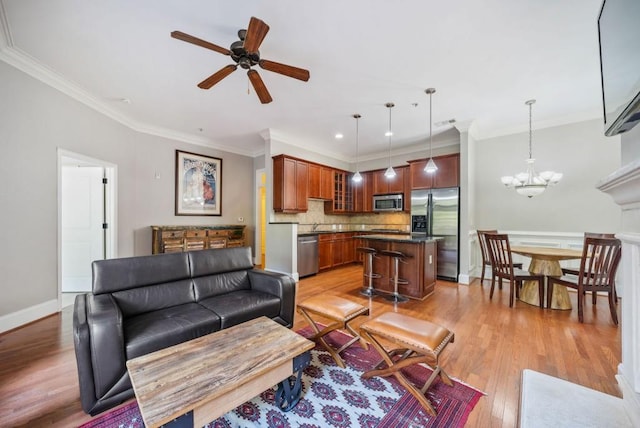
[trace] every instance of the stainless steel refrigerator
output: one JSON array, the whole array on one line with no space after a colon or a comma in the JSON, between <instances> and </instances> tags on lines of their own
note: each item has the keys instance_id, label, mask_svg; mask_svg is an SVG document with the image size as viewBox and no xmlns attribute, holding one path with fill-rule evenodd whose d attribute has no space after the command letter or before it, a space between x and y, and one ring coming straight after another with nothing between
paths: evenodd
<instances>
[{"instance_id":1,"label":"stainless steel refrigerator","mask_svg":"<svg viewBox=\"0 0 640 428\"><path fill-rule=\"evenodd\" d=\"M411 196L411 221L412 233L445 238L437 242L437 278L457 282L459 267L459 187L425 190L413 190Z\"/></svg>"}]
</instances>

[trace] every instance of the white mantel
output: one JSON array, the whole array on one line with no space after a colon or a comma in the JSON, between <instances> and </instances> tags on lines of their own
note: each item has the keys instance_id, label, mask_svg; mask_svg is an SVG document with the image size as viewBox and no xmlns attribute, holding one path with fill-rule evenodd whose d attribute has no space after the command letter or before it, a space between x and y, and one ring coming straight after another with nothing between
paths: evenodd
<instances>
[{"instance_id":1,"label":"white mantel","mask_svg":"<svg viewBox=\"0 0 640 428\"><path fill-rule=\"evenodd\" d=\"M621 300L621 321L622 361L618 367L618 374L616 378L623 395L623 401L625 409L634 426L640 426L640 290L638 286L640 282L640 159L619 169L597 185L598 189L612 196L615 202L623 208L623 232L616 235L622 241L622 254L618 290Z\"/></svg>"}]
</instances>

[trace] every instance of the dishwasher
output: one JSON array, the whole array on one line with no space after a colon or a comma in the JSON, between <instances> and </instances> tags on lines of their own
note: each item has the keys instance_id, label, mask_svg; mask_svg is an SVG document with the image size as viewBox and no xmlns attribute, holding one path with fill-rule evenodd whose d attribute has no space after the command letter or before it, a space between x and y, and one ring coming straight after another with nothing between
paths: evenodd
<instances>
[{"instance_id":1,"label":"dishwasher","mask_svg":"<svg viewBox=\"0 0 640 428\"><path fill-rule=\"evenodd\" d=\"M300 278L318 273L318 263L319 259L318 250L318 237L317 233L312 235L302 235L297 237L297 269Z\"/></svg>"}]
</instances>

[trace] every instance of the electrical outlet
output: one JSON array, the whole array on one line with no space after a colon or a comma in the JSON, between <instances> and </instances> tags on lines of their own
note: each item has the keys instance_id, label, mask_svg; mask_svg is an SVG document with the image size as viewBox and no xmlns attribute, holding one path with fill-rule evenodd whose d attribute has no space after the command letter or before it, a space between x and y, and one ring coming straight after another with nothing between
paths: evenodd
<instances>
[{"instance_id":1,"label":"electrical outlet","mask_svg":"<svg viewBox=\"0 0 640 428\"><path fill-rule=\"evenodd\" d=\"M239 217L238 216L237 221L241 223L244 222L244 218L243 217Z\"/></svg>"}]
</instances>

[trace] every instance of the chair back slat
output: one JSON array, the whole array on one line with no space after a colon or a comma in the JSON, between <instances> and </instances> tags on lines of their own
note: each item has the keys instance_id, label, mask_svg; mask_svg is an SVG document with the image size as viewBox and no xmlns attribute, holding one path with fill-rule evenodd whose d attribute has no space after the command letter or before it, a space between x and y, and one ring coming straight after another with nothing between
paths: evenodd
<instances>
[{"instance_id":1,"label":"chair back slat","mask_svg":"<svg viewBox=\"0 0 640 428\"><path fill-rule=\"evenodd\" d=\"M612 287L617 269L620 260L621 248L621 244L619 240L614 238L599 238L585 237L580 269L579 281L584 290L589 291L596 291L600 289L604 290Z\"/></svg>"},{"instance_id":2,"label":"chair back slat","mask_svg":"<svg viewBox=\"0 0 640 428\"><path fill-rule=\"evenodd\" d=\"M489 233L494 234L498 232L497 230L477 230L478 239L481 252L482 259L483 265L487 264L490 260L490 256L488 251L486 239L485 235Z\"/></svg>"},{"instance_id":3,"label":"chair back slat","mask_svg":"<svg viewBox=\"0 0 640 428\"><path fill-rule=\"evenodd\" d=\"M493 268L498 276L506 278L512 279L514 275L511 251L508 236L507 234L487 233L485 235L487 242L487 246Z\"/></svg>"}]
</instances>

